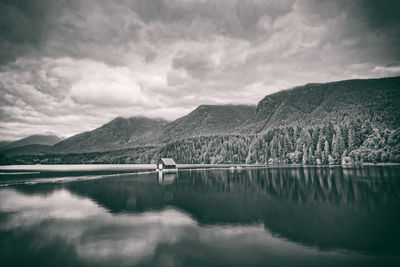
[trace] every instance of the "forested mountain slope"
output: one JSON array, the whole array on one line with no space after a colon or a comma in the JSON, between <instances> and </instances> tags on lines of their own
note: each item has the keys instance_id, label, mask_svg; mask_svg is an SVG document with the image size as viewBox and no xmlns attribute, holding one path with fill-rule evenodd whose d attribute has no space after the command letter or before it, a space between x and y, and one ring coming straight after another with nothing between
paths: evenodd
<instances>
[{"instance_id":1,"label":"forested mountain slope","mask_svg":"<svg viewBox=\"0 0 400 267\"><path fill-rule=\"evenodd\" d=\"M48 145L35 144L31 144L29 145L25 145L11 148L4 150L1 151L1 153L7 156L20 155L38 155L47 154L51 153L52 149L52 146Z\"/></svg>"},{"instance_id":2,"label":"forested mountain slope","mask_svg":"<svg viewBox=\"0 0 400 267\"><path fill-rule=\"evenodd\" d=\"M8 143L0 148L0 150L7 150L19 147L30 145L46 145L51 146L63 140L59 137L54 135L32 135L27 137L26 137L13 142Z\"/></svg>"},{"instance_id":3,"label":"forested mountain slope","mask_svg":"<svg viewBox=\"0 0 400 267\"><path fill-rule=\"evenodd\" d=\"M13 141L0 141L0 151L1 149L1 148L11 143Z\"/></svg>"},{"instance_id":4,"label":"forested mountain slope","mask_svg":"<svg viewBox=\"0 0 400 267\"><path fill-rule=\"evenodd\" d=\"M281 164L335 164L359 162L400 162L400 77L378 79L352 80L321 84L310 84L267 96L260 101L256 109L250 106L218 106L202 105L189 114L170 123L164 121L141 118L122 119L118 118L93 131L77 135L55 145L52 155L22 156L18 159L23 163L111 163L155 163L159 157L172 157L179 163L258 163ZM85 152L74 154L58 154L67 152Z\"/></svg>"},{"instance_id":5,"label":"forested mountain slope","mask_svg":"<svg viewBox=\"0 0 400 267\"><path fill-rule=\"evenodd\" d=\"M386 127L394 129L400 126L400 77L394 77L392 78L356 80L350 80L320 84L309 84L289 90L283 91L267 96L258 103L255 115L243 126L244 132L251 133L256 133L263 132L277 127L286 126L299 126L303 127L330 122L334 124L349 122L358 119L363 121L368 120L374 125Z\"/></svg>"},{"instance_id":6,"label":"forested mountain slope","mask_svg":"<svg viewBox=\"0 0 400 267\"><path fill-rule=\"evenodd\" d=\"M108 123L94 130L78 134L56 144L53 148L53 153L82 152L87 152L113 150L150 144L156 140L161 132L162 128L167 122L167 121L160 119L151 119L143 117L138 117L126 118L118 117Z\"/></svg>"},{"instance_id":7,"label":"forested mountain slope","mask_svg":"<svg viewBox=\"0 0 400 267\"><path fill-rule=\"evenodd\" d=\"M170 123L163 129L162 140L167 142L173 140L189 138L199 136L205 136L231 133L240 125L247 120L254 114L255 108L254 106L239 105L201 105L189 114L178 119Z\"/></svg>"}]
</instances>

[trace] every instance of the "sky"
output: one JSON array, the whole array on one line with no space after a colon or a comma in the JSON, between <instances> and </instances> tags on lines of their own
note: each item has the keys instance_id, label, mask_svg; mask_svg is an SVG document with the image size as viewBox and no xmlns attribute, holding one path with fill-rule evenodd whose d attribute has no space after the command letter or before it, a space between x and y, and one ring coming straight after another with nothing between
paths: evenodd
<instances>
[{"instance_id":1,"label":"sky","mask_svg":"<svg viewBox=\"0 0 400 267\"><path fill-rule=\"evenodd\" d=\"M325 82L348 79L396 76L400 74L400 1L334 0L277 0L273 1L253 0L72 0L0 0L0 140L14 140L33 134L53 134L63 137L94 129L116 117L142 116L172 120L187 114L201 104L241 104L256 105L265 95L312 82Z\"/></svg>"}]
</instances>

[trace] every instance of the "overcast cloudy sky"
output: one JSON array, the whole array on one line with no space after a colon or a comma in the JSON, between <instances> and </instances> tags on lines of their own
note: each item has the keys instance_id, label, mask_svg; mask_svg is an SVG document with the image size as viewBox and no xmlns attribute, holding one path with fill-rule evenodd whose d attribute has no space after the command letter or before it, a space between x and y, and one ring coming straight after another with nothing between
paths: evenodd
<instances>
[{"instance_id":1,"label":"overcast cloudy sky","mask_svg":"<svg viewBox=\"0 0 400 267\"><path fill-rule=\"evenodd\" d=\"M31 135L51 132L64 137L95 128L117 116L136 116L160 117L170 120L186 114L201 104L255 104L267 94L310 82L324 82L344 79L392 76L400 75L400 1L349 1L251 0L113 0L0 0L0 134L2 140L11 140Z\"/></svg>"}]
</instances>

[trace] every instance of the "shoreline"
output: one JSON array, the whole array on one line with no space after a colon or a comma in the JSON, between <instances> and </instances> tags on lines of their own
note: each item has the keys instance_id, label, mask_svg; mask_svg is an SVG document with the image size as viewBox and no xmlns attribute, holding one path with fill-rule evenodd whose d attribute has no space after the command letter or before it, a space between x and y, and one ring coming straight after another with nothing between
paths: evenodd
<instances>
[{"instance_id":1,"label":"shoreline","mask_svg":"<svg viewBox=\"0 0 400 267\"><path fill-rule=\"evenodd\" d=\"M27 165L0 165L0 170L41 170L68 171L81 170L84 165L86 170L113 170L117 169L122 171L133 170L156 170L156 164L37 164L31 165L25 164ZM342 167L347 168L363 166L400 166L400 163L368 163L352 164L342 164L329 165L325 164L317 165L289 164L177 164L177 169L185 170L190 169L199 169L222 168L232 168L236 169L245 168L280 168L303 167Z\"/></svg>"}]
</instances>

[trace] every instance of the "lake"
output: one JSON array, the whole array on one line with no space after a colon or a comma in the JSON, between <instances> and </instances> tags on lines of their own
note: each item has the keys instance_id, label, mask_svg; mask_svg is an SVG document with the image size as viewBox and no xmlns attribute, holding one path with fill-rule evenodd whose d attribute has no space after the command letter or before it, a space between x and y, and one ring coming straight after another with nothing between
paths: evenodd
<instances>
[{"instance_id":1,"label":"lake","mask_svg":"<svg viewBox=\"0 0 400 267\"><path fill-rule=\"evenodd\" d=\"M104 168L81 167L60 167L43 166L39 167L0 168L0 244L1 266L253 266L400 266L400 166L367 166L350 168L334 167L302 167L182 170L177 173L163 174L151 171L145 165L134 168L108 166ZM131 174L132 169L140 173Z\"/></svg>"}]
</instances>

